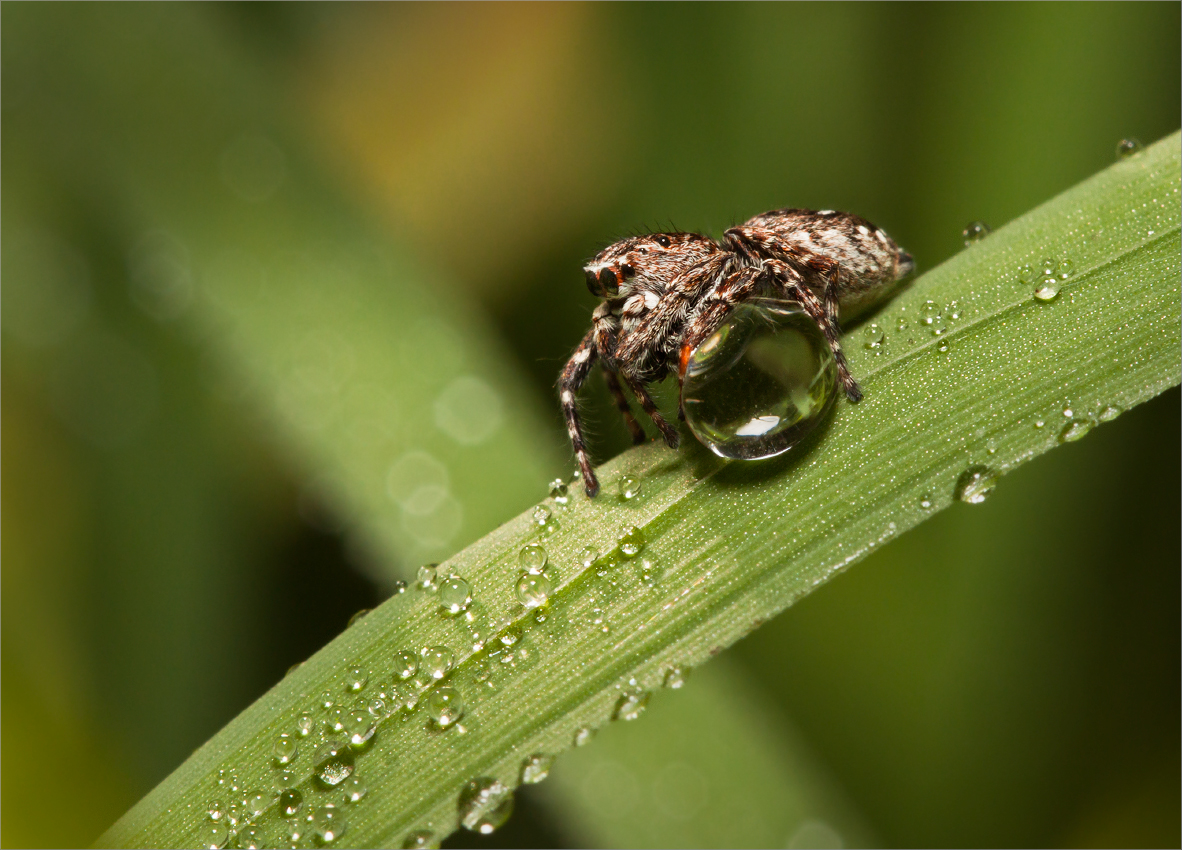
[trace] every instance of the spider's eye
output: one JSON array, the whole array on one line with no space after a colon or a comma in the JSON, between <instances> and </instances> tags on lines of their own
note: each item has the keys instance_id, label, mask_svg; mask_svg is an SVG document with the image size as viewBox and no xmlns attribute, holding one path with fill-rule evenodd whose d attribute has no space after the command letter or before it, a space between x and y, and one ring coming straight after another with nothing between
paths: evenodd
<instances>
[{"instance_id":1,"label":"spider's eye","mask_svg":"<svg viewBox=\"0 0 1182 850\"><path fill-rule=\"evenodd\" d=\"M619 286L619 282L614 272L609 268L605 268L600 272L599 279L599 283L603 293L610 295L614 295L618 294Z\"/></svg>"},{"instance_id":2,"label":"spider's eye","mask_svg":"<svg viewBox=\"0 0 1182 850\"><path fill-rule=\"evenodd\" d=\"M663 235L655 235L655 241L660 245L665 248L669 248L671 244L671 240L667 236Z\"/></svg>"},{"instance_id":3,"label":"spider's eye","mask_svg":"<svg viewBox=\"0 0 1182 850\"><path fill-rule=\"evenodd\" d=\"M589 269L585 269L585 276L588 289L594 296L600 297L604 294L600 286L599 280L595 273Z\"/></svg>"}]
</instances>

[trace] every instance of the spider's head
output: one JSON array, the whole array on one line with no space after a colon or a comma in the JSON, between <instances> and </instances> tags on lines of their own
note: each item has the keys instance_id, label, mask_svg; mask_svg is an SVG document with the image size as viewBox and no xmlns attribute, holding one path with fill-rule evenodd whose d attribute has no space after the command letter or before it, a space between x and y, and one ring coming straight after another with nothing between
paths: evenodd
<instances>
[{"instance_id":1,"label":"spider's head","mask_svg":"<svg viewBox=\"0 0 1182 850\"><path fill-rule=\"evenodd\" d=\"M699 234L674 232L651 234L623 239L605 248L584 266L587 285L592 294L602 298L618 296L623 289L625 295L637 287L664 289L677 275L721 249L713 240Z\"/></svg>"}]
</instances>

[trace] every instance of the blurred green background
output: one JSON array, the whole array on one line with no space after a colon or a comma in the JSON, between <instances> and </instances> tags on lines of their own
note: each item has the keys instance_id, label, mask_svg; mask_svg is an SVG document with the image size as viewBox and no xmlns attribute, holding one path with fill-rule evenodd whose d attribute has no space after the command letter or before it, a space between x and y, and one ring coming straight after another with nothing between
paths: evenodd
<instances>
[{"instance_id":1,"label":"blurred green background","mask_svg":"<svg viewBox=\"0 0 1182 850\"><path fill-rule=\"evenodd\" d=\"M0 841L6 846L86 845L216 730L424 560L444 557L530 505L571 463L551 385L586 324L591 304L578 267L608 241L638 229L674 226L714 233L763 210L790 205L854 210L885 228L928 269L955 253L970 219L1000 225L1109 164L1121 137L1152 141L1180 127L1180 5L1174 4L89 5L7 4L0 9L2 142L2 740ZM985 506L957 505L852 569L725 654L737 709L745 699L798 735L881 843L905 846L1178 846L1180 835L1179 393L1175 390L1007 477ZM648 842L560 794L523 793L511 824L486 840L456 835L452 844L592 846ZM628 443L598 380L586 392L596 454L605 459Z\"/></svg>"}]
</instances>

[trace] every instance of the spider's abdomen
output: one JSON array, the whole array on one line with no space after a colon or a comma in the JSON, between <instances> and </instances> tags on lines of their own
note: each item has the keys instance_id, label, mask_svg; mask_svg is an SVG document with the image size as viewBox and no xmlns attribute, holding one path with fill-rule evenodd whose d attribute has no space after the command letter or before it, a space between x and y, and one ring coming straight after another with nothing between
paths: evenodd
<instances>
[{"instance_id":1,"label":"spider's abdomen","mask_svg":"<svg viewBox=\"0 0 1182 850\"><path fill-rule=\"evenodd\" d=\"M827 279L837 281L850 297L857 297L870 289L902 278L914 268L913 260L883 231L859 216L842 212L787 209L760 214L742 225L728 230L725 237L729 247L751 260L766 258L783 260L801 272L810 288L823 288Z\"/></svg>"}]
</instances>

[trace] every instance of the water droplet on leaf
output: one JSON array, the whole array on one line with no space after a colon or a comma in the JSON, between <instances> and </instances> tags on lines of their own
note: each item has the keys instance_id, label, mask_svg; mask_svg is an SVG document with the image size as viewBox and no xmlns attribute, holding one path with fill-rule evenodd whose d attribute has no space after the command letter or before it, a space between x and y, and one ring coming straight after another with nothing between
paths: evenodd
<instances>
[{"instance_id":1,"label":"water droplet on leaf","mask_svg":"<svg viewBox=\"0 0 1182 850\"><path fill-rule=\"evenodd\" d=\"M962 234L966 247L980 241L991 232L991 228L985 223L981 221L973 221L965 227Z\"/></svg>"},{"instance_id":2,"label":"water droplet on leaf","mask_svg":"<svg viewBox=\"0 0 1182 850\"><path fill-rule=\"evenodd\" d=\"M316 751L314 767L316 778L323 786L335 787L348 778L354 771L354 756L352 751L343 743L336 741L328 741Z\"/></svg>"},{"instance_id":3,"label":"water droplet on leaf","mask_svg":"<svg viewBox=\"0 0 1182 850\"><path fill-rule=\"evenodd\" d=\"M995 487L998 480L997 474L985 466L973 466L964 472L958 479L954 494L957 499L970 504L982 504Z\"/></svg>"},{"instance_id":4,"label":"water droplet on leaf","mask_svg":"<svg viewBox=\"0 0 1182 850\"><path fill-rule=\"evenodd\" d=\"M297 789L288 789L281 792L279 796L279 810L281 815L286 818L295 816L299 811L302 805L303 799L302 793Z\"/></svg>"},{"instance_id":5,"label":"water droplet on leaf","mask_svg":"<svg viewBox=\"0 0 1182 850\"><path fill-rule=\"evenodd\" d=\"M426 711L431 718L440 728L446 728L457 722L463 716L464 706L460 694L455 688L443 686L437 689L428 696L426 703Z\"/></svg>"},{"instance_id":6,"label":"water droplet on leaf","mask_svg":"<svg viewBox=\"0 0 1182 850\"><path fill-rule=\"evenodd\" d=\"M549 486L549 494L554 500L556 504L565 505L569 502L568 489L568 485L560 478L553 480Z\"/></svg>"},{"instance_id":7,"label":"water droplet on leaf","mask_svg":"<svg viewBox=\"0 0 1182 850\"><path fill-rule=\"evenodd\" d=\"M447 613L454 615L462 612L467 609L472 600L471 588L468 582L459 576L451 575L438 582L438 597L441 608Z\"/></svg>"},{"instance_id":8,"label":"water droplet on leaf","mask_svg":"<svg viewBox=\"0 0 1182 850\"><path fill-rule=\"evenodd\" d=\"M395 654L394 676L399 679L404 681L410 679L417 671L417 660L413 653L406 651L401 651Z\"/></svg>"},{"instance_id":9,"label":"water droplet on leaf","mask_svg":"<svg viewBox=\"0 0 1182 850\"><path fill-rule=\"evenodd\" d=\"M368 790L360 778L354 776L344 782L344 801L347 803L357 803L366 795Z\"/></svg>"},{"instance_id":10,"label":"water droplet on leaf","mask_svg":"<svg viewBox=\"0 0 1182 850\"><path fill-rule=\"evenodd\" d=\"M544 573L534 574L526 572L521 575L516 585L515 591L518 601L527 608L535 608L546 603L552 590L550 579Z\"/></svg>"},{"instance_id":11,"label":"water droplet on leaf","mask_svg":"<svg viewBox=\"0 0 1182 850\"><path fill-rule=\"evenodd\" d=\"M489 778L478 778L468 782L459 795L458 804L461 825L468 830L482 834L490 834L505 823L513 812L514 800L512 791L497 780Z\"/></svg>"},{"instance_id":12,"label":"water droplet on leaf","mask_svg":"<svg viewBox=\"0 0 1182 850\"><path fill-rule=\"evenodd\" d=\"M316 836L319 842L326 844L332 843L341 837L346 832L346 824L343 812L330 803L317 809L313 817L312 825Z\"/></svg>"},{"instance_id":13,"label":"water droplet on leaf","mask_svg":"<svg viewBox=\"0 0 1182 850\"><path fill-rule=\"evenodd\" d=\"M1053 277L1049 277L1044 279L1040 285L1034 291L1034 297L1041 302L1049 302L1055 299L1059 292L1059 285L1057 280Z\"/></svg>"},{"instance_id":14,"label":"water droplet on leaf","mask_svg":"<svg viewBox=\"0 0 1182 850\"><path fill-rule=\"evenodd\" d=\"M595 730L589 727L582 727L574 733L573 742L576 747L582 747L589 743L595 735Z\"/></svg>"},{"instance_id":15,"label":"water droplet on leaf","mask_svg":"<svg viewBox=\"0 0 1182 850\"><path fill-rule=\"evenodd\" d=\"M868 349L877 349L881 347L885 338L885 334L882 328L876 323L871 323L863 328L863 334L864 346Z\"/></svg>"},{"instance_id":16,"label":"water droplet on leaf","mask_svg":"<svg viewBox=\"0 0 1182 850\"><path fill-rule=\"evenodd\" d=\"M647 706L650 696L648 691L634 693L627 693L621 696L617 703L616 708L613 714L613 719L628 721L637 719L643 712Z\"/></svg>"},{"instance_id":17,"label":"water droplet on leaf","mask_svg":"<svg viewBox=\"0 0 1182 850\"><path fill-rule=\"evenodd\" d=\"M535 574L540 574L544 569L548 560L548 555L545 549L540 545L535 543L527 545L520 550L518 558L520 564L528 573Z\"/></svg>"},{"instance_id":18,"label":"water droplet on leaf","mask_svg":"<svg viewBox=\"0 0 1182 850\"><path fill-rule=\"evenodd\" d=\"M669 668L666 672L663 683L664 687L671 689L679 689L684 686L689 674L689 669L679 666L674 666Z\"/></svg>"},{"instance_id":19,"label":"water droplet on leaf","mask_svg":"<svg viewBox=\"0 0 1182 850\"><path fill-rule=\"evenodd\" d=\"M633 526L619 538L620 552L627 558L634 558L642 551L646 543L646 539L643 531L639 527Z\"/></svg>"},{"instance_id":20,"label":"water droplet on leaf","mask_svg":"<svg viewBox=\"0 0 1182 850\"><path fill-rule=\"evenodd\" d=\"M291 763L298 755L298 747L295 737L288 733L281 733L276 740L273 745L272 751L274 756L275 765L286 765Z\"/></svg>"},{"instance_id":21,"label":"water droplet on leaf","mask_svg":"<svg viewBox=\"0 0 1182 850\"><path fill-rule=\"evenodd\" d=\"M622 500L629 501L637 498L640 494L641 488L641 484L639 480L630 476L622 476L618 483L618 489L619 495Z\"/></svg>"},{"instance_id":22,"label":"water droplet on leaf","mask_svg":"<svg viewBox=\"0 0 1182 850\"><path fill-rule=\"evenodd\" d=\"M424 647L420 654L420 660L419 667L420 671L431 679L442 679L451 668L454 661L454 656L451 650L445 646Z\"/></svg>"},{"instance_id":23,"label":"water droplet on leaf","mask_svg":"<svg viewBox=\"0 0 1182 850\"><path fill-rule=\"evenodd\" d=\"M546 779L554 760L553 756L546 754L534 754L523 761L521 773L521 784L537 784Z\"/></svg>"},{"instance_id":24,"label":"water droplet on leaf","mask_svg":"<svg viewBox=\"0 0 1182 850\"><path fill-rule=\"evenodd\" d=\"M1116 147L1117 159L1124 159L1132 156L1142 150L1142 144L1137 138L1127 138L1119 141Z\"/></svg>"},{"instance_id":25,"label":"water droplet on leaf","mask_svg":"<svg viewBox=\"0 0 1182 850\"><path fill-rule=\"evenodd\" d=\"M1082 418L1070 422L1063 428L1060 434L1060 440L1065 443L1069 442L1073 442L1082 438L1092 429L1093 424L1089 419Z\"/></svg>"}]
</instances>

